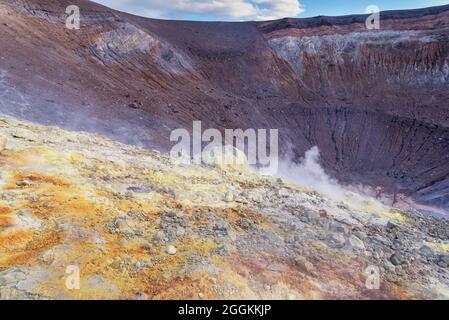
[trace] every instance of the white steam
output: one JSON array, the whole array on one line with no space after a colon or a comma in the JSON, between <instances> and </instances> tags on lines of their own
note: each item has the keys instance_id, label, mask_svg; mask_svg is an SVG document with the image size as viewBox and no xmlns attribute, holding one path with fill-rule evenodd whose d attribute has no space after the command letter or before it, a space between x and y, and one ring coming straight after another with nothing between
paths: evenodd
<instances>
[{"instance_id":1,"label":"white steam","mask_svg":"<svg viewBox=\"0 0 449 320\"><path fill-rule=\"evenodd\" d=\"M283 178L297 185L307 187L307 188L318 192L332 199L341 199L347 191L344 187L339 184L338 181L328 176L320 164L320 152L319 147L315 146L307 151L304 156L298 164L293 162L290 160L284 160L280 162L279 175Z\"/></svg>"},{"instance_id":2,"label":"white steam","mask_svg":"<svg viewBox=\"0 0 449 320\"><path fill-rule=\"evenodd\" d=\"M384 193L381 187L377 187L365 186L360 184L343 186L336 180L328 176L323 168L320 164L320 149L316 146L306 152L304 157L298 163L294 163L292 155L288 154L286 159L280 161L278 175L291 183L298 185L317 192L335 201L349 206L354 209L371 212L382 212L386 210L384 206L406 209L413 208L424 211L429 214L440 216L446 214L445 210L417 204L411 199L404 195L395 195Z\"/></svg>"}]
</instances>

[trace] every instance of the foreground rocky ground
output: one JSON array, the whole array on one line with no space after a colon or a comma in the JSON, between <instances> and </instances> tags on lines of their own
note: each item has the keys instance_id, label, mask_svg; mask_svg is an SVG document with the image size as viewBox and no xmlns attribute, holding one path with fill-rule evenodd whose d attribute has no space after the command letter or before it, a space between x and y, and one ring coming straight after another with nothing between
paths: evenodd
<instances>
[{"instance_id":1,"label":"foreground rocky ground","mask_svg":"<svg viewBox=\"0 0 449 320\"><path fill-rule=\"evenodd\" d=\"M366 30L367 15L359 15L235 23L156 20L134 16L98 5L94 0L1 0L0 5L0 109L2 113L46 125L55 125L68 130L93 131L125 143L166 150L170 148L167 137L174 128L191 128L192 121L201 120L205 128L279 128L281 152L292 151L298 158L315 145L320 148L323 168L344 183L380 186L388 193L404 193L421 205L449 208L449 5L417 10L381 12L381 30ZM66 8L73 5L80 7L81 25L79 30L66 29Z\"/></svg>"},{"instance_id":2,"label":"foreground rocky ground","mask_svg":"<svg viewBox=\"0 0 449 320\"><path fill-rule=\"evenodd\" d=\"M168 158L157 153L122 144L91 134L65 131L18 121L11 118L0 118L0 294L2 299L213 299L282 299L449 298L449 230L447 221L387 207L376 201L348 192L339 201L331 200L315 192L293 185L274 177L264 177L246 168L220 168L208 166L175 166ZM72 289L66 285L70 266L78 266L80 271L80 289ZM379 290L370 284L367 270L379 270Z\"/></svg>"}]
</instances>

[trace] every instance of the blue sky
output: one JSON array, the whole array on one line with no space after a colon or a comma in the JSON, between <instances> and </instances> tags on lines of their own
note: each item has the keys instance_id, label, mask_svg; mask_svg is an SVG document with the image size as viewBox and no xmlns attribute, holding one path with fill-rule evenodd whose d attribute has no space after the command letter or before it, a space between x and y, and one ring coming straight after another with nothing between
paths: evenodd
<instances>
[{"instance_id":1,"label":"blue sky","mask_svg":"<svg viewBox=\"0 0 449 320\"><path fill-rule=\"evenodd\" d=\"M200 0L94 0L115 9L143 16L167 19L225 21L260 20L267 20L288 17L308 17L320 15L343 15L357 13L365 13L368 6L375 5L382 10L409 9L449 4L449 0L334 0L328 1L320 0Z\"/></svg>"},{"instance_id":2,"label":"blue sky","mask_svg":"<svg viewBox=\"0 0 449 320\"><path fill-rule=\"evenodd\" d=\"M378 6L382 11L389 10L419 8L442 5L449 4L449 0L367 0L369 1L361 0L348 0L342 1L340 0L330 1L308 0L300 1L305 8L305 12L301 16L306 17L321 15L343 15L355 13L365 13L366 6L373 5Z\"/></svg>"}]
</instances>

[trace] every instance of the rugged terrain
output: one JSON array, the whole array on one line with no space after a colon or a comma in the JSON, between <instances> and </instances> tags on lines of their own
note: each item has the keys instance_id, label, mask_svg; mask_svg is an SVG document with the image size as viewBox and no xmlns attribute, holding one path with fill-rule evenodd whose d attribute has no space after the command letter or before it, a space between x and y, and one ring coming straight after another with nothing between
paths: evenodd
<instances>
[{"instance_id":1,"label":"rugged terrain","mask_svg":"<svg viewBox=\"0 0 449 320\"><path fill-rule=\"evenodd\" d=\"M157 152L147 151L90 134L64 131L57 128L40 126L4 117L0 121L0 134L4 139L0 159L0 292L1 299L166 299L170 298L201 299L409 299L417 298L449 299L449 221L422 216L418 211L401 211L390 208L372 199L347 191L338 199L332 200L305 188L301 188L277 178L261 176L247 167L178 166ZM66 286L68 266L78 266L80 270L80 290L71 290ZM367 283L369 267L379 268L379 289Z\"/></svg>"},{"instance_id":2,"label":"rugged terrain","mask_svg":"<svg viewBox=\"0 0 449 320\"><path fill-rule=\"evenodd\" d=\"M449 220L427 215L430 206L447 217L449 202L449 6L381 14L381 29L368 31L365 27L366 16L322 17L261 22L219 23L153 20L118 12L88 1L2 0L0 4L0 289L1 299L103 298L156 299L268 298L279 299L449 298ZM201 120L206 128L279 129L280 147L295 161L315 145L321 150L320 162L329 174L348 186L331 195L307 188L279 178L262 176L248 167L182 166L173 164L164 153L170 149L169 136L173 128L191 128L193 120ZM81 30L70 30L65 27L65 7L75 4L81 8ZM67 288L68 267L80 267L80 290ZM380 288L373 288L368 270L379 270ZM357 193L360 187L379 200Z\"/></svg>"}]
</instances>

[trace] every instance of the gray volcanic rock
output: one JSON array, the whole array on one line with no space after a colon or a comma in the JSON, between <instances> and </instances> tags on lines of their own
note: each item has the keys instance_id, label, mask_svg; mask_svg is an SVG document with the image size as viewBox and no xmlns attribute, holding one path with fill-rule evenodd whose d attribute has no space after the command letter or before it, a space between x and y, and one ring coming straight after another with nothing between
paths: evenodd
<instances>
[{"instance_id":1,"label":"gray volcanic rock","mask_svg":"<svg viewBox=\"0 0 449 320\"><path fill-rule=\"evenodd\" d=\"M88 1L29 1L7 0L0 3L0 88L2 92L0 112L46 124L55 124L68 129L99 132L127 143L168 150L170 130L179 127L191 128L192 120L202 120L205 126L217 128L278 128L284 153L290 145L297 159L315 144L320 148L324 167L344 183L363 184L382 187L386 193L402 193L413 196L419 203L449 208L449 5L419 10L385 12L381 14L381 30L365 30L365 16L322 17L261 22L226 23L206 23L147 19L115 11ZM65 7L74 4L81 8L81 30L65 29Z\"/></svg>"}]
</instances>

